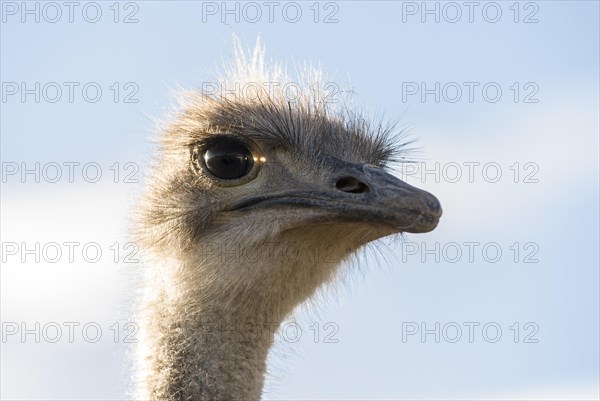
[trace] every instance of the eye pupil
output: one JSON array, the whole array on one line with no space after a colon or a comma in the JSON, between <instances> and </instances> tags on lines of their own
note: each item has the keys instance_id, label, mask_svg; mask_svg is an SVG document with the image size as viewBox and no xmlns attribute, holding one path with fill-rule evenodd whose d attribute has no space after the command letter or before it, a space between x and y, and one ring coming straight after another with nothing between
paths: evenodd
<instances>
[{"instance_id":1,"label":"eye pupil","mask_svg":"<svg viewBox=\"0 0 600 401\"><path fill-rule=\"evenodd\" d=\"M225 179L235 179L240 178L248 174L252 168L253 164L253 158L251 153L245 145L236 139L230 138L219 140L211 144L206 148L203 156L205 165L209 173L218 178Z\"/></svg>"}]
</instances>

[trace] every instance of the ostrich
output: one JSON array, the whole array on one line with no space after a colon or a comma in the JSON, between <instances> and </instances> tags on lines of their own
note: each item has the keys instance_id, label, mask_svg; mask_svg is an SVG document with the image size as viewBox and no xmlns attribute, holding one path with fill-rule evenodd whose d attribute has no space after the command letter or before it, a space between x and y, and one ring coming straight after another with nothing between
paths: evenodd
<instances>
[{"instance_id":1,"label":"ostrich","mask_svg":"<svg viewBox=\"0 0 600 401\"><path fill-rule=\"evenodd\" d=\"M260 400L268 355L274 331L296 306L309 299L316 290L336 276L339 266L363 246L382 237L402 232L421 233L435 229L442 210L435 196L406 184L386 171L388 165L398 159L402 147L395 144L393 126L375 125L350 110L346 102L334 104L323 101L323 96L312 90L322 77L312 66L301 73L304 90L292 101L280 86L265 83L289 83L286 71L278 65L264 66L264 48L258 41L255 50L247 54L236 39L236 58L221 82L239 89L211 97L202 92L189 93L161 135L159 149L136 219L136 240L154 264L145 271L141 308L142 334L138 360L138 397L153 400Z\"/></svg>"}]
</instances>

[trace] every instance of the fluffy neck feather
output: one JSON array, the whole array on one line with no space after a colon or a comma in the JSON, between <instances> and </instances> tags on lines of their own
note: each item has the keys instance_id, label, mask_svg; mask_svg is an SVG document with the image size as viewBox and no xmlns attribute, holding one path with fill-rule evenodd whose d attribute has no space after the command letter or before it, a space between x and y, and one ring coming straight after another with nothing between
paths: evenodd
<instances>
[{"instance_id":1,"label":"fluffy neck feather","mask_svg":"<svg viewBox=\"0 0 600 401\"><path fill-rule=\"evenodd\" d=\"M322 227L287 231L275 242L264 242L243 248L234 244L212 241L210 246L203 246L189 261L173 260L162 268L152 270L146 286L149 290L143 303L143 344L145 348L141 349L141 387L147 400L260 400L268 352L280 323L295 306L311 296L318 287L332 277L341 261L376 234L369 230L344 227L326 229Z\"/></svg>"}]
</instances>

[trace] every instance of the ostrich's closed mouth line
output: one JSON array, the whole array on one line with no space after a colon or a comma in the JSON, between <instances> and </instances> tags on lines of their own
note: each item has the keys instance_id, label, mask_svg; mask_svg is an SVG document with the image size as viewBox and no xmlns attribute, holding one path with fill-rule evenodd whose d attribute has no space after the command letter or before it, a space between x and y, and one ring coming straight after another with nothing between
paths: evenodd
<instances>
[{"instance_id":1,"label":"ostrich's closed mouth line","mask_svg":"<svg viewBox=\"0 0 600 401\"><path fill-rule=\"evenodd\" d=\"M286 205L302 207L322 207L325 205L329 205L333 208L332 201L336 203L336 207L338 202L330 198L322 197L310 197L292 194L288 194L284 195L269 195L257 196L245 199L232 205L228 210L238 210L247 209L255 207L282 206Z\"/></svg>"},{"instance_id":2,"label":"ostrich's closed mouth line","mask_svg":"<svg viewBox=\"0 0 600 401\"><path fill-rule=\"evenodd\" d=\"M302 196L298 194L285 195L270 195L257 196L245 199L232 205L227 211L240 211L258 208L285 206L304 208L324 209L336 213L338 218L352 220L377 220L387 224L391 224L397 227L401 226L406 229L417 226L422 227L436 227L440 215L423 210L408 208L399 208L391 209L384 206L378 207L369 204L321 196Z\"/></svg>"}]
</instances>

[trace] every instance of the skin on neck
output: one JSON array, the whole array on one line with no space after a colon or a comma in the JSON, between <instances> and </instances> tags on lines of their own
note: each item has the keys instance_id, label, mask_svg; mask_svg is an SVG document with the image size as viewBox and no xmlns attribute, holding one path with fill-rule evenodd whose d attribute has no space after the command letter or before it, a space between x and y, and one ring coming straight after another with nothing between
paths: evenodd
<instances>
[{"instance_id":1,"label":"skin on neck","mask_svg":"<svg viewBox=\"0 0 600 401\"><path fill-rule=\"evenodd\" d=\"M310 297L321 284L330 280L343 260L363 244L382 235L367 227L347 225L316 225L283 232L278 238L257 242L249 241L247 248L230 241L220 241L220 235L208 239L191 254L187 254L187 262L176 259L149 274L147 288L153 288L143 303L144 311L142 333L146 347L141 353L143 397L153 400L259 400L262 392L268 352L275 338L279 325L297 305Z\"/></svg>"},{"instance_id":2,"label":"skin on neck","mask_svg":"<svg viewBox=\"0 0 600 401\"><path fill-rule=\"evenodd\" d=\"M157 335L148 362L150 366L150 375L147 379L150 400L256 400L260 399L264 379L265 363L272 339L273 328L255 321L248 321L243 317L216 310L201 311L196 318L187 319L177 313L165 314L155 326L147 327ZM178 309L178 305L169 305L167 309Z\"/></svg>"}]
</instances>

